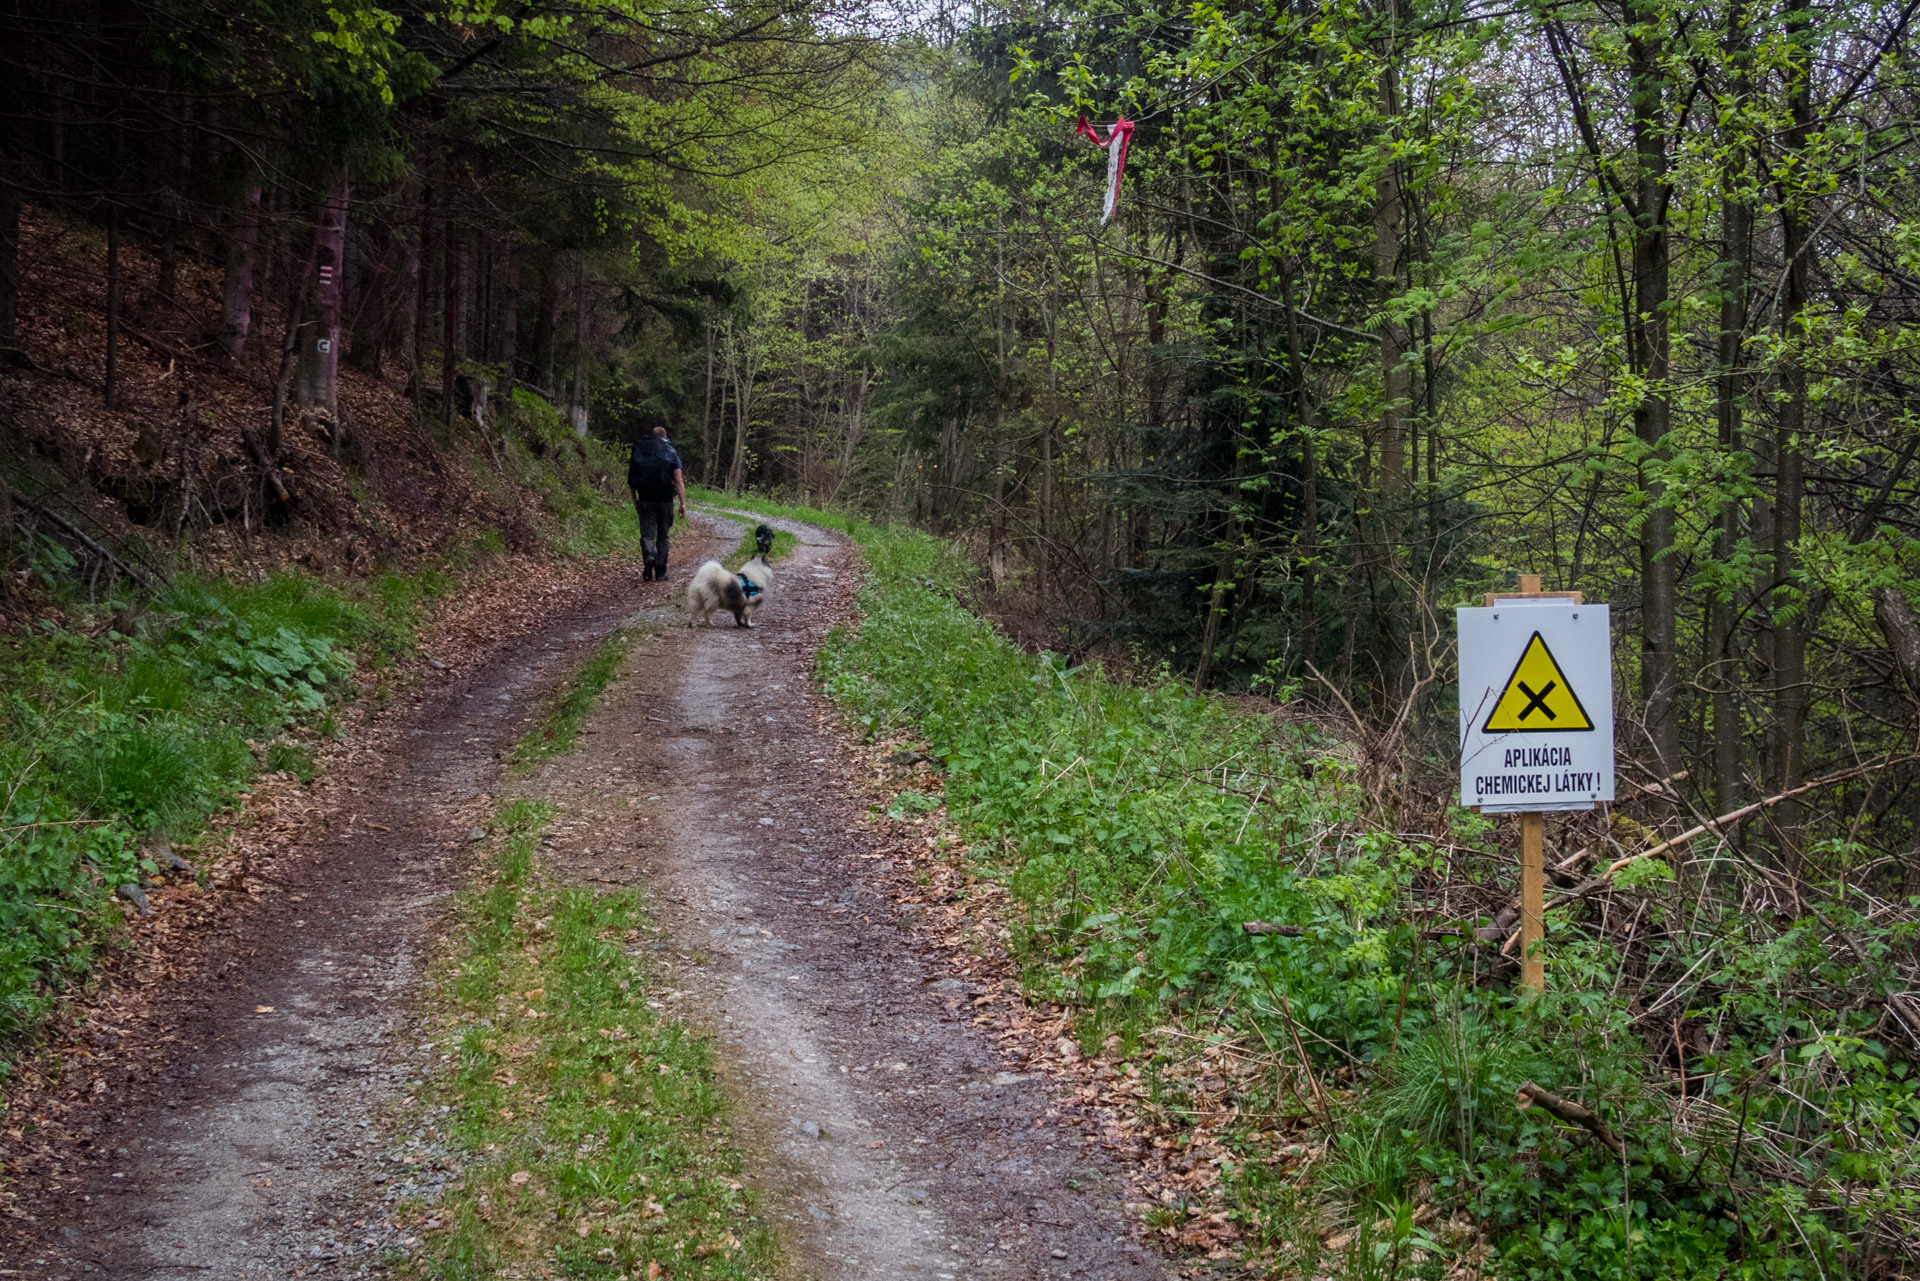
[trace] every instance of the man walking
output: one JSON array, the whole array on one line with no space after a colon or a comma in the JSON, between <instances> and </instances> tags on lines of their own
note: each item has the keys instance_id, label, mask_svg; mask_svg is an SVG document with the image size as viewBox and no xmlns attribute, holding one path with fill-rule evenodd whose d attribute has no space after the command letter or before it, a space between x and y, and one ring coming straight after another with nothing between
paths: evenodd
<instances>
[{"instance_id":1,"label":"man walking","mask_svg":"<svg viewBox=\"0 0 1920 1281\"><path fill-rule=\"evenodd\" d=\"M674 501L677 495L680 518L686 518L684 477L680 459L667 438L665 426L655 426L650 436L643 436L635 441L630 459L628 479L638 519L644 563L643 581L665 580L667 573L670 529L674 515Z\"/></svg>"}]
</instances>

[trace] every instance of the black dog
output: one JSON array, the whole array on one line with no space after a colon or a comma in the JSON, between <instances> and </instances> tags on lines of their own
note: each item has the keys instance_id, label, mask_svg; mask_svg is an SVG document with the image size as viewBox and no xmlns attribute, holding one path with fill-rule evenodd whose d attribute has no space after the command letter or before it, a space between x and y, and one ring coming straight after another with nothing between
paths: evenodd
<instances>
[{"instance_id":1,"label":"black dog","mask_svg":"<svg viewBox=\"0 0 1920 1281\"><path fill-rule=\"evenodd\" d=\"M762 560L766 560L769 556L775 540L775 532L769 525L762 523L755 530L755 541L758 554Z\"/></svg>"}]
</instances>

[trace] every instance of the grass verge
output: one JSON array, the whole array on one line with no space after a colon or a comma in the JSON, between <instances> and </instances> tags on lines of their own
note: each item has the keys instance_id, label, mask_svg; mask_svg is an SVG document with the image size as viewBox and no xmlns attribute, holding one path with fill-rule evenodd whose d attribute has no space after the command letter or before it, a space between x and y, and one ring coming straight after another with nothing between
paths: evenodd
<instances>
[{"instance_id":1,"label":"grass verge","mask_svg":"<svg viewBox=\"0 0 1920 1281\"><path fill-rule=\"evenodd\" d=\"M11 637L0 647L0 1039L18 1041L92 965L115 931L112 890L158 871L148 851L161 836L191 854L211 814L228 805L262 771L312 777L316 743L338 732L335 713L354 691L354 676L380 670L406 651L434 603L457 580L451 567L342 585L291 573L247 583L184 576L156 595L48 612L36 631Z\"/></svg>"},{"instance_id":2,"label":"grass verge","mask_svg":"<svg viewBox=\"0 0 1920 1281\"><path fill-rule=\"evenodd\" d=\"M462 896L456 940L438 968L436 987L445 1022L435 1040L453 1050L453 1059L421 1092L424 1107L446 1106L448 1136L463 1154L463 1176L436 1207L418 1207L413 1215L441 1223L411 1267L415 1275L457 1281L504 1278L578 1278L584 1281L753 1281L774 1274L774 1240L737 1177L741 1163L722 1126L724 1107L707 1044L658 1012L657 987L642 960L653 934L639 893L561 885L542 874L537 848L554 811L538 801L517 798L496 812L484 863ZM555 706L589 708L612 672L602 646L585 664Z\"/></svg>"},{"instance_id":3,"label":"grass verge","mask_svg":"<svg viewBox=\"0 0 1920 1281\"><path fill-rule=\"evenodd\" d=\"M860 541L872 534L876 527L859 517L820 509L783 504L754 495L734 495L690 485L688 491L688 502L726 510L753 512L758 514L797 520L840 531ZM746 544L750 549L750 538Z\"/></svg>"},{"instance_id":4,"label":"grass verge","mask_svg":"<svg viewBox=\"0 0 1920 1281\"><path fill-rule=\"evenodd\" d=\"M641 627L619 628L596 645L572 678L547 703L538 722L525 733L515 747L512 759L516 769L528 769L571 749L576 741L580 724L615 675L634 638L652 629Z\"/></svg>"}]
</instances>

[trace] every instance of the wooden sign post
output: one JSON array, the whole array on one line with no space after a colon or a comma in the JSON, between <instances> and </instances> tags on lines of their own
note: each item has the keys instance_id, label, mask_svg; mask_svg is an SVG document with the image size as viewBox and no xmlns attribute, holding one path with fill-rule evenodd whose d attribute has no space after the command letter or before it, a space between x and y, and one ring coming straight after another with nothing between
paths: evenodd
<instances>
[{"instance_id":1,"label":"wooden sign post","mask_svg":"<svg viewBox=\"0 0 1920 1281\"><path fill-rule=\"evenodd\" d=\"M1457 609L1460 647L1461 803L1484 813L1518 813L1521 823L1521 931L1523 984L1534 991L1544 989L1544 813L1585 809L1613 799L1613 732L1609 609L1605 605L1587 606L1579 591L1542 592L1538 575L1521 575L1519 593L1485 593L1482 607Z\"/></svg>"},{"instance_id":2,"label":"wooden sign post","mask_svg":"<svg viewBox=\"0 0 1920 1281\"><path fill-rule=\"evenodd\" d=\"M1538 811L1521 813L1521 876L1522 898L1521 927L1522 983L1537 992L1545 989L1545 964L1539 945L1544 941L1544 814Z\"/></svg>"}]
</instances>

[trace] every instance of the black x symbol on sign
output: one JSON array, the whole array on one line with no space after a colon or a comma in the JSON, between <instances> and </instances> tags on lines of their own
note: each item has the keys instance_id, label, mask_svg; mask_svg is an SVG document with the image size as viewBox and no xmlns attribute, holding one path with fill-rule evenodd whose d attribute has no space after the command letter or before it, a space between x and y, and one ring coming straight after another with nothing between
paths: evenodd
<instances>
[{"instance_id":1,"label":"black x symbol on sign","mask_svg":"<svg viewBox=\"0 0 1920 1281\"><path fill-rule=\"evenodd\" d=\"M1546 706L1544 701L1557 686L1557 681L1550 681L1536 694L1524 681L1516 681L1517 688L1528 698L1528 703L1517 715L1516 719L1523 721L1536 709L1544 713L1548 720L1557 720L1556 714Z\"/></svg>"}]
</instances>

